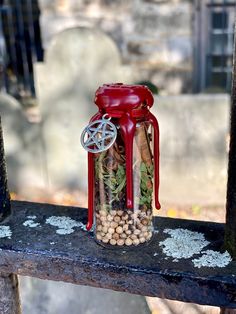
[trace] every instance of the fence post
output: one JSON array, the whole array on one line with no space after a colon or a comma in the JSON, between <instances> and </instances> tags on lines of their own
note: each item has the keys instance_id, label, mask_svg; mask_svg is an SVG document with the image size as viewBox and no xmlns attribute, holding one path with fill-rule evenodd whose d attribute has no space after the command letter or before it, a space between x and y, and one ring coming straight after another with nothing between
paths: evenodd
<instances>
[{"instance_id":1,"label":"fence post","mask_svg":"<svg viewBox=\"0 0 236 314\"><path fill-rule=\"evenodd\" d=\"M9 215L11 211L10 200L10 195L8 190L7 181L6 165L5 160L4 147L2 131L1 122L1 117L0 120L0 221L1 221Z\"/></svg>"},{"instance_id":2,"label":"fence post","mask_svg":"<svg viewBox=\"0 0 236 314\"><path fill-rule=\"evenodd\" d=\"M18 288L18 280L17 275L13 274L0 274L0 314L21 314L20 303ZM11 211L10 200L10 196L7 185L7 176L5 159L3 139L1 123L1 117L0 120L0 222L9 215Z\"/></svg>"},{"instance_id":3,"label":"fence post","mask_svg":"<svg viewBox=\"0 0 236 314\"><path fill-rule=\"evenodd\" d=\"M231 111L230 134L230 145L229 152L228 173L227 196L226 205L226 214L225 237L225 246L233 258L236 259L236 38L234 44L234 57L233 64L232 81L231 104Z\"/></svg>"},{"instance_id":4,"label":"fence post","mask_svg":"<svg viewBox=\"0 0 236 314\"><path fill-rule=\"evenodd\" d=\"M18 280L17 275L13 274L0 274L0 313L3 314L21 314L20 300L19 295L18 284Z\"/></svg>"}]
</instances>

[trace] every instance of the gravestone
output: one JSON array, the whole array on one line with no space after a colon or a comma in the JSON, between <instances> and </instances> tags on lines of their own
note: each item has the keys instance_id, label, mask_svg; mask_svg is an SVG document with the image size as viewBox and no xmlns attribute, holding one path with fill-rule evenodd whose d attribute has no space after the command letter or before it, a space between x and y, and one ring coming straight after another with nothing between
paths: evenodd
<instances>
[{"instance_id":1,"label":"gravestone","mask_svg":"<svg viewBox=\"0 0 236 314\"><path fill-rule=\"evenodd\" d=\"M46 281L34 278L24 277L20 277L22 309L24 314L65 314L63 313L77 314L150 314L150 311L145 300L145 297L121 292L117 292L104 289L82 286L78 286L71 284L59 282Z\"/></svg>"},{"instance_id":2,"label":"gravestone","mask_svg":"<svg viewBox=\"0 0 236 314\"><path fill-rule=\"evenodd\" d=\"M19 102L15 99L7 94L1 93L0 96L0 113L2 120L2 124L5 150L9 185L9 189L29 199L33 192L40 189L45 188L45 164L44 162L42 145L40 133L40 125L29 122L26 117Z\"/></svg>"},{"instance_id":3,"label":"gravestone","mask_svg":"<svg viewBox=\"0 0 236 314\"><path fill-rule=\"evenodd\" d=\"M37 86L43 121L43 130L47 155L46 156L48 167L50 186L52 190L65 189L73 190L78 189L87 191L87 153L81 149L80 140L80 135L83 128L97 109L93 102L95 90L103 83L120 82L124 82L131 83L131 74L121 63L120 56L117 48L113 41L106 35L94 29L82 28L75 28L66 30L54 37L46 53L46 59L44 64L37 64L36 69Z\"/></svg>"}]
</instances>

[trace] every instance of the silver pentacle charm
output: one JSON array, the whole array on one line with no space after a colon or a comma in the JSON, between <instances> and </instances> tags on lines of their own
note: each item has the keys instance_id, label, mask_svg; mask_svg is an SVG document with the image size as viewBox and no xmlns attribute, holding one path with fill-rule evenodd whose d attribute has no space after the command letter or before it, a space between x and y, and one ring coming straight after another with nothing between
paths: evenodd
<instances>
[{"instance_id":1,"label":"silver pentacle charm","mask_svg":"<svg viewBox=\"0 0 236 314\"><path fill-rule=\"evenodd\" d=\"M100 119L92 122L87 126L86 126L82 132L81 137L81 143L85 150L92 153L97 153L102 152L108 149L112 146L116 139L117 135L117 131L116 126L112 123L110 121L111 118L106 118L107 114L106 114Z\"/></svg>"}]
</instances>

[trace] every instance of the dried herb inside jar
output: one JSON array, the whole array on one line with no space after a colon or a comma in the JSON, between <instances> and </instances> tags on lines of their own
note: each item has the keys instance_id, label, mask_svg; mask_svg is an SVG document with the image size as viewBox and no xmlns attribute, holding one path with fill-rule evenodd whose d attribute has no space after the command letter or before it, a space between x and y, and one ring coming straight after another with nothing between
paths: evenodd
<instances>
[{"instance_id":1,"label":"dried herb inside jar","mask_svg":"<svg viewBox=\"0 0 236 314\"><path fill-rule=\"evenodd\" d=\"M136 130L134 142L133 174L134 184L134 210L126 209L126 179L124 145L123 140L119 132L117 138L116 142L112 147L96 156L95 161L95 176L96 180L95 191L96 225L96 237L104 243L121 246L124 245L136 245L146 242L151 238L152 216L152 201L153 185L152 181L153 173L153 159L150 144L150 137L148 133L146 124L142 123Z\"/></svg>"}]
</instances>

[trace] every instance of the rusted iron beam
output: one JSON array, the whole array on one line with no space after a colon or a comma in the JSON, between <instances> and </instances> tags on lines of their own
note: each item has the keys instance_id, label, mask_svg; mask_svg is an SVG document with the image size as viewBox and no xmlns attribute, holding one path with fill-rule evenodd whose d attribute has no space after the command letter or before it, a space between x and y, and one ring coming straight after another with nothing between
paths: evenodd
<instances>
[{"instance_id":1,"label":"rusted iron beam","mask_svg":"<svg viewBox=\"0 0 236 314\"><path fill-rule=\"evenodd\" d=\"M7 235L0 240L0 272L10 273L72 283L128 292L136 294L166 298L170 299L231 308L236 307L236 278L231 274L236 274L236 262L231 262L225 267L195 267L192 259L200 257L197 253L192 257L175 260L164 252L160 243L169 237L165 229L182 229L201 233L209 243L205 249L222 252L224 237L224 225L215 223L155 217L154 223L156 231L153 240L149 245L131 250L127 249L115 250L106 249L96 243L92 233L84 230L87 219L87 209L25 202L12 202L12 214L8 223L0 224L8 228L12 232L11 236ZM190 241L189 247L195 244ZM68 228L68 222L72 227Z\"/></svg>"},{"instance_id":2,"label":"rusted iron beam","mask_svg":"<svg viewBox=\"0 0 236 314\"><path fill-rule=\"evenodd\" d=\"M235 39L234 48L234 57L232 79L232 83L231 106L231 112L230 135L230 145L229 152L228 173L227 195L226 208L226 215L225 238L225 245L227 249L235 260L236 258L236 41Z\"/></svg>"}]
</instances>

